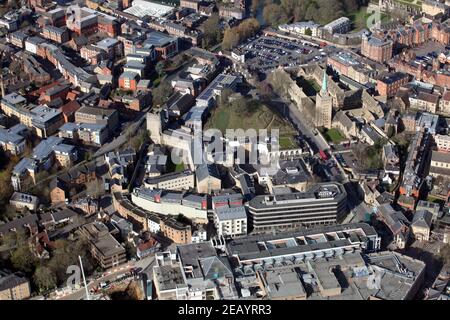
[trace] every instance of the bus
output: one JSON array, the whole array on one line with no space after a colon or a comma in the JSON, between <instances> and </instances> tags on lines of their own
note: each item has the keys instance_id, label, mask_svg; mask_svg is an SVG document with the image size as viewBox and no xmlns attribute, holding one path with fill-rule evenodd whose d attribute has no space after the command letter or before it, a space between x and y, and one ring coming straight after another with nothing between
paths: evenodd
<instances>
[{"instance_id":1,"label":"bus","mask_svg":"<svg viewBox=\"0 0 450 320\"><path fill-rule=\"evenodd\" d=\"M319 150L319 154L322 160L326 161L328 160L328 156L326 154L323 150Z\"/></svg>"}]
</instances>

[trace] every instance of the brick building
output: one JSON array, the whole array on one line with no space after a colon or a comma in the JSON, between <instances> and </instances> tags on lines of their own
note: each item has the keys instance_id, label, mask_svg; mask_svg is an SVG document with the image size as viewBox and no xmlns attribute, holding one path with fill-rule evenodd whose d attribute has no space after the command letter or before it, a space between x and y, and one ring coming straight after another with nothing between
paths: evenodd
<instances>
[{"instance_id":1,"label":"brick building","mask_svg":"<svg viewBox=\"0 0 450 320\"><path fill-rule=\"evenodd\" d=\"M377 89L379 94L383 96L393 97L401 87L409 82L409 75L399 72L394 73L386 74L377 79Z\"/></svg>"},{"instance_id":2,"label":"brick building","mask_svg":"<svg viewBox=\"0 0 450 320\"><path fill-rule=\"evenodd\" d=\"M361 54L372 60L383 63L391 59L392 57L393 42L390 40L383 40L376 37L371 36L367 36L363 35L362 38L361 50Z\"/></svg>"},{"instance_id":3,"label":"brick building","mask_svg":"<svg viewBox=\"0 0 450 320\"><path fill-rule=\"evenodd\" d=\"M170 239L175 243L180 244L188 244L192 242L192 235L191 226L183 224L172 218L168 218L160 221L161 230L166 237Z\"/></svg>"}]
</instances>

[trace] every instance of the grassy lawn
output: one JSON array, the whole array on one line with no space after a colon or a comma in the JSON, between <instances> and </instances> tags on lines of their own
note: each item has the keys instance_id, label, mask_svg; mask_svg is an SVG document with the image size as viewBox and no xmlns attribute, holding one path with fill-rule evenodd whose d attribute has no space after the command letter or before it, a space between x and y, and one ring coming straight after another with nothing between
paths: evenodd
<instances>
[{"instance_id":1,"label":"grassy lawn","mask_svg":"<svg viewBox=\"0 0 450 320\"><path fill-rule=\"evenodd\" d=\"M352 13L347 16L353 23L355 31L357 31L363 29L367 27L367 18L371 15L367 13L367 7L362 7L357 11L353 13Z\"/></svg>"},{"instance_id":2,"label":"grassy lawn","mask_svg":"<svg viewBox=\"0 0 450 320\"><path fill-rule=\"evenodd\" d=\"M294 133L294 130L289 123L281 118L266 106L261 104L256 111L250 114L247 113L243 114L231 107L226 106L224 107L218 107L213 110L210 118L206 124L206 128L216 128L220 130L224 133L226 129L241 129L246 130L251 128L256 130L263 129L279 129L280 135L281 136Z\"/></svg>"},{"instance_id":3,"label":"grassy lawn","mask_svg":"<svg viewBox=\"0 0 450 320\"><path fill-rule=\"evenodd\" d=\"M314 80L312 79L306 80L305 78L301 77L300 76L297 80L298 85L302 88L306 95L310 96L314 96L319 92L321 88L319 84Z\"/></svg>"},{"instance_id":4,"label":"grassy lawn","mask_svg":"<svg viewBox=\"0 0 450 320\"><path fill-rule=\"evenodd\" d=\"M213 115L210 120L210 127L212 128L216 128L223 132L228 128L228 124L230 119L230 114L224 109L220 109L222 110L217 110Z\"/></svg>"},{"instance_id":5,"label":"grassy lawn","mask_svg":"<svg viewBox=\"0 0 450 320\"><path fill-rule=\"evenodd\" d=\"M184 170L185 168L183 163L177 164L174 163L169 159L167 163L166 169L168 173L175 172L180 172Z\"/></svg>"},{"instance_id":6,"label":"grassy lawn","mask_svg":"<svg viewBox=\"0 0 450 320\"><path fill-rule=\"evenodd\" d=\"M279 142L279 146L280 150L284 150L297 148L298 147L296 143L292 141L293 140L289 137L280 137Z\"/></svg>"},{"instance_id":7,"label":"grassy lawn","mask_svg":"<svg viewBox=\"0 0 450 320\"><path fill-rule=\"evenodd\" d=\"M428 195L427 200L427 201L435 203L442 204L446 202L441 199L431 195Z\"/></svg>"},{"instance_id":8,"label":"grassy lawn","mask_svg":"<svg viewBox=\"0 0 450 320\"><path fill-rule=\"evenodd\" d=\"M418 8L421 8L422 3L421 1L413 0L393 0L396 2L404 4L410 6Z\"/></svg>"},{"instance_id":9,"label":"grassy lawn","mask_svg":"<svg viewBox=\"0 0 450 320\"><path fill-rule=\"evenodd\" d=\"M338 144L346 139L346 138L339 130L335 128L330 128L332 129L324 130L323 134L325 139L329 142L334 142L332 143Z\"/></svg>"},{"instance_id":10,"label":"grassy lawn","mask_svg":"<svg viewBox=\"0 0 450 320\"><path fill-rule=\"evenodd\" d=\"M184 170L185 168L183 163L179 163L181 164L176 164L175 167L175 172L180 172Z\"/></svg>"},{"instance_id":11,"label":"grassy lawn","mask_svg":"<svg viewBox=\"0 0 450 320\"><path fill-rule=\"evenodd\" d=\"M373 14L367 12L367 7L361 7L359 10L353 13L347 15L347 17L352 21L354 28L353 32L354 31L359 31L365 28L367 28L367 19ZM382 12L381 17L381 21L383 22L387 22L390 20L390 16ZM415 0L410 0L413 1Z\"/></svg>"},{"instance_id":12,"label":"grassy lawn","mask_svg":"<svg viewBox=\"0 0 450 320\"><path fill-rule=\"evenodd\" d=\"M175 164L172 160L170 156L169 157L167 161L166 169L167 173L176 172L180 172L184 170L185 168L184 164L183 163L177 164Z\"/></svg>"},{"instance_id":13,"label":"grassy lawn","mask_svg":"<svg viewBox=\"0 0 450 320\"><path fill-rule=\"evenodd\" d=\"M315 80L311 79L307 81L310 86L317 92L319 92L321 89L321 87Z\"/></svg>"},{"instance_id":14,"label":"grassy lawn","mask_svg":"<svg viewBox=\"0 0 450 320\"><path fill-rule=\"evenodd\" d=\"M284 149L291 148L297 148L295 141L296 140L289 138L295 135L295 131L290 124L290 123L283 119L263 104L259 104L252 112L242 112L242 110L231 105L220 106L215 108L212 112L211 116L205 125L205 129L219 129L224 134L226 133L226 129L241 129L243 130L254 129L258 132L259 129L267 129L267 133L270 137L271 130L278 129L279 131L280 143L280 148Z\"/></svg>"}]
</instances>

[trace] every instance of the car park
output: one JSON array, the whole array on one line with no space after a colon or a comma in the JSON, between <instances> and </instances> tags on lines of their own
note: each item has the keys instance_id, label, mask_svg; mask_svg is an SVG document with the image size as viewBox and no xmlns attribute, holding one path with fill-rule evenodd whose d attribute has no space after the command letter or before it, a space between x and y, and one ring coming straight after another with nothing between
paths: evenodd
<instances>
[{"instance_id":1,"label":"car park","mask_svg":"<svg viewBox=\"0 0 450 320\"><path fill-rule=\"evenodd\" d=\"M326 57L328 49L320 48L320 46L311 42L280 38L273 36L258 36L251 38L246 42L237 47L242 50L247 54L247 64L250 70L265 73L280 66L285 67L292 67L312 61L320 61Z\"/></svg>"}]
</instances>

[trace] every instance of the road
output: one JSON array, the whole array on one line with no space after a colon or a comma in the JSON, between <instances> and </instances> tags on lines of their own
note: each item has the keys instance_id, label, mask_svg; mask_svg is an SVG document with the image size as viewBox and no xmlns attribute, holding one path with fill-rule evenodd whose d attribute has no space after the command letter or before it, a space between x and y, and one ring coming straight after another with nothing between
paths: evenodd
<instances>
[{"instance_id":1,"label":"road","mask_svg":"<svg viewBox=\"0 0 450 320\"><path fill-rule=\"evenodd\" d=\"M87 286L89 290L98 287L101 282L110 281L116 280L118 276L127 274L131 268L141 268L142 271L150 267L155 261L154 254L137 261L131 261L125 264L118 266L111 270L105 273L100 277L96 279L91 280L87 279L88 283ZM75 291L70 293L63 296L57 296L49 299L62 300L80 300L85 299L86 294L85 289L83 286Z\"/></svg>"},{"instance_id":2,"label":"road","mask_svg":"<svg viewBox=\"0 0 450 320\"><path fill-rule=\"evenodd\" d=\"M346 190L348 196L347 199L347 204L350 211L349 216L346 217L346 220L352 220L353 217L360 217L360 211L364 210L364 208L360 208L361 201L359 198L359 194L352 182L349 180L347 175L342 167L335 157L335 155L331 152L330 147L321 135L315 135L309 124L306 123L299 110L294 103L285 101L284 99L278 98L272 99L272 103L278 104L278 110L283 110L284 117L290 120L296 129L298 131L303 135L308 144L313 149L314 153L317 153L319 149L325 150L329 150L331 155L331 159L327 161L326 165L333 163L336 165L340 174L334 175L331 170L332 175L330 180L339 182L343 184Z\"/></svg>"},{"instance_id":3,"label":"road","mask_svg":"<svg viewBox=\"0 0 450 320\"><path fill-rule=\"evenodd\" d=\"M319 135L315 135L309 125L304 121L304 117L302 116L300 111L294 103L290 102L288 105L288 110L286 115L289 120L293 123L297 130L301 132L303 135L309 139L308 143L311 144L312 141L313 146L310 146L314 149L318 149L327 150L330 148L327 142Z\"/></svg>"}]
</instances>

